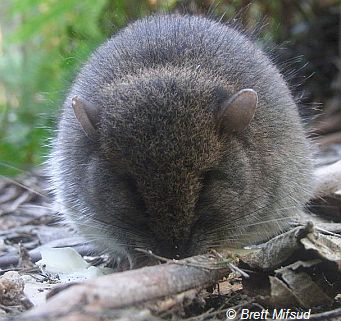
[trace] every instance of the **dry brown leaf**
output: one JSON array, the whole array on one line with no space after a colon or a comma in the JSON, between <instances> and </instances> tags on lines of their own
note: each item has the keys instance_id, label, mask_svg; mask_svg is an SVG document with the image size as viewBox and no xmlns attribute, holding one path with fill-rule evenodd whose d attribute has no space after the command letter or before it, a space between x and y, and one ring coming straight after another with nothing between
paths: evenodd
<instances>
[{"instance_id":1,"label":"dry brown leaf","mask_svg":"<svg viewBox=\"0 0 341 321\"><path fill-rule=\"evenodd\" d=\"M307 308L322 306L326 307L331 305L333 301L329 296L325 294L322 290L312 279L307 273L303 272L297 273L288 268L284 271L281 274L282 279L288 286L297 300L300 306Z\"/></svg>"},{"instance_id":2,"label":"dry brown leaf","mask_svg":"<svg viewBox=\"0 0 341 321\"><path fill-rule=\"evenodd\" d=\"M326 235L315 232L314 233L310 233L304 238L299 241L304 245L306 250L312 250L316 251L319 255L321 257L337 264L339 271L341 271L341 238L336 236Z\"/></svg>"},{"instance_id":3,"label":"dry brown leaf","mask_svg":"<svg viewBox=\"0 0 341 321\"><path fill-rule=\"evenodd\" d=\"M293 306L297 305L297 301L294 295L287 285L282 281L279 278L270 276L269 279L270 279L271 293L271 303L276 306L287 307Z\"/></svg>"}]
</instances>

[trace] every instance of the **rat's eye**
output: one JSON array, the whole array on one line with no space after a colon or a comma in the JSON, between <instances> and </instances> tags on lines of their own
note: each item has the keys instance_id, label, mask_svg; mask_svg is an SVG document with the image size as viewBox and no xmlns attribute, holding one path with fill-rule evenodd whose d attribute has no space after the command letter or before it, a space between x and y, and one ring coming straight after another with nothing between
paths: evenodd
<instances>
[{"instance_id":1,"label":"rat's eye","mask_svg":"<svg viewBox=\"0 0 341 321\"><path fill-rule=\"evenodd\" d=\"M142 197L141 193L139 191L137 183L135 177L128 173L126 173L121 176L123 182L124 180L125 184L125 185L129 191L130 197L131 197L131 201L134 201L140 210L141 212L141 216L146 210L145 204Z\"/></svg>"},{"instance_id":2,"label":"rat's eye","mask_svg":"<svg viewBox=\"0 0 341 321\"><path fill-rule=\"evenodd\" d=\"M136 180L132 175L128 174L124 174L123 177L123 179L126 183L130 191L134 193L138 193L137 184Z\"/></svg>"},{"instance_id":3,"label":"rat's eye","mask_svg":"<svg viewBox=\"0 0 341 321\"><path fill-rule=\"evenodd\" d=\"M222 170L216 169L211 169L204 174L202 178L203 180L204 185L205 183L214 181L221 180L225 181L228 180L228 175L224 172Z\"/></svg>"}]
</instances>

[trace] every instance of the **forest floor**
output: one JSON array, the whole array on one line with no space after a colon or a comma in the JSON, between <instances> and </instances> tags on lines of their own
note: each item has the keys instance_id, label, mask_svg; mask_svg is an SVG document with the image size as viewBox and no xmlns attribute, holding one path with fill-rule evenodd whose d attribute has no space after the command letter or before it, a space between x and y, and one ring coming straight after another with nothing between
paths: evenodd
<instances>
[{"instance_id":1,"label":"forest floor","mask_svg":"<svg viewBox=\"0 0 341 321\"><path fill-rule=\"evenodd\" d=\"M120 271L108 255L96 255L91 245L67 227L53 210L51 196L47 192L47 179L37 170L15 178L0 178L0 316L12 320L210 320L272 319L307 318L314 320L341 320L341 145L333 144L319 154L316 175L321 178L320 191L308 206L310 213L294 224L291 230L256 248L232 253L215 253L180 261L168 260L165 264L147 267L133 271ZM154 256L156 262L166 261Z\"/></svg>"}]
</instances>

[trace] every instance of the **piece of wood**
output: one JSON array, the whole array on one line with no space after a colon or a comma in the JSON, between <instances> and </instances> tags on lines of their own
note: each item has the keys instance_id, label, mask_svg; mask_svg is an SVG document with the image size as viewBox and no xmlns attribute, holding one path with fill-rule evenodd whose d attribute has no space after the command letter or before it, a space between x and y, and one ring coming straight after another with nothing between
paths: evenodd
<instances>
[{"instance_id":1,"label":"piece of wood","mask_svg":"<svg viewBox=\"0 0 341 321\"><path fill-rule=\"evenodd\" d=\"M314 175L315 179L314 190L314 197L316 198L325 196L332 195L339 190L341 190L341 160L333 164L322 167L315 170Z\"/></svg>"},{"instance_id":2,"label":"piece of wood","mask_svg":"<svg viewBox=\"0 0 341 321\"><path fill-rule=\"evenodd\" d=\"M267 270L271 270L278 267L286 260L297 250L301 248L300 240L307 236L307 235L313 231L313 225L309 222L304 226L300 226L293 229L285 233L279 235L271 239L267 242L259 245L251 250L239 250L238 255L241 261L245 263L251 267L256 269Z\"/></svg>"},{"instance_id":3,"label":"piece of wood","mask_svg":"<svg viewBox=\"0 0 341 321\"><path fill-rule=\"evenodd\" d=\"M314 126L314 132L320 135L330 134L334 132L337 132L341 130L341 113L338 112L326 117L322 117L317 120Z\"/></svg>"},{"instance_id":4,"label":"piece of wood","mask_svg":"<svg viewBox=\"0 0 341 321\"><path fill-rule=\"evenodd\" d=\"M7 319L12 321L35 320L51 320L52 315L54 320L82 320L81 318L71 318L71 313L76 312L82 315L88 315L89 312L97 312L118 309L131 308L146 302L173 295L193 289L201 289L217 283L223 277L231 273L227 263L223 264L221 258L211 254L207 254L180 261L174 263L151 266L125 272L108 275L77 285L71 287L52 297L45 305L39 306L19 316ZM199 266L195 266L196 262L199 262ZM69 316L64 319L63 316ZM205 266L202 262L206 262Z\"/></svg>"},{"instance_id":5,"label":"piece of wood","mask_svg":"<svg viewBox=\"0 0 341 321\"><path fill-rule=\"evenodd\" d=\"M152 314L148 309L140 308L130 308L109 310L95 311L85 311L81 309L73 311L68 311L67 313L59 312L52 312L49 314L42 314L34 317L23 315L18 316L14 316L6 319L2 319L2 321L69 321L134 321L161 321L165 320L154 316Z\"/></svg>"},{"instance_id":6,"label":"piece of wood","mask_svg":"<svg viewBox=\"0 0 341 321\"><path fill-rule=\"evenodd\" d=\"M337 132L321 136L320 137L316 139L316 142L322 150L323 149L329 147L329 145L334 144L341 144L341 131Z\"/></svg>"}]
</instances>

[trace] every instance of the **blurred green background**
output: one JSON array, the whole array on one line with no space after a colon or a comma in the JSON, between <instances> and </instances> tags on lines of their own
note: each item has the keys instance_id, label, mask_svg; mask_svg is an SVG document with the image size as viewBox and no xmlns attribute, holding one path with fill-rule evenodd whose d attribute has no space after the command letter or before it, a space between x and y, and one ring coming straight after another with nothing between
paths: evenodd
<instances>
[{"instance_id":1,"label":"blurred green background","mask_svg":"<svg viewBox=\"0 0 341 321\"><path fill-rule=\"evenodd\" d=\"M66 92L76 72L92 51L107 38L131 21L154 12L175 12L210 15L216 18L225 20L234 19L248 31L256 29L260 43L265 43L270 54L284 72L296 95L301 94L302 103L310 105L318 103L323 104L335 94L332 84L337 74L337 69L340 5L340 0L275 0L249 1L243 0L210 1L144 0L140 1L126 0L0 0L0 175L12 175L20 173L15 168L26 170L43 162L48 150L48 138L52 136L61 106Z\"/></svg>"}]
</instances>

